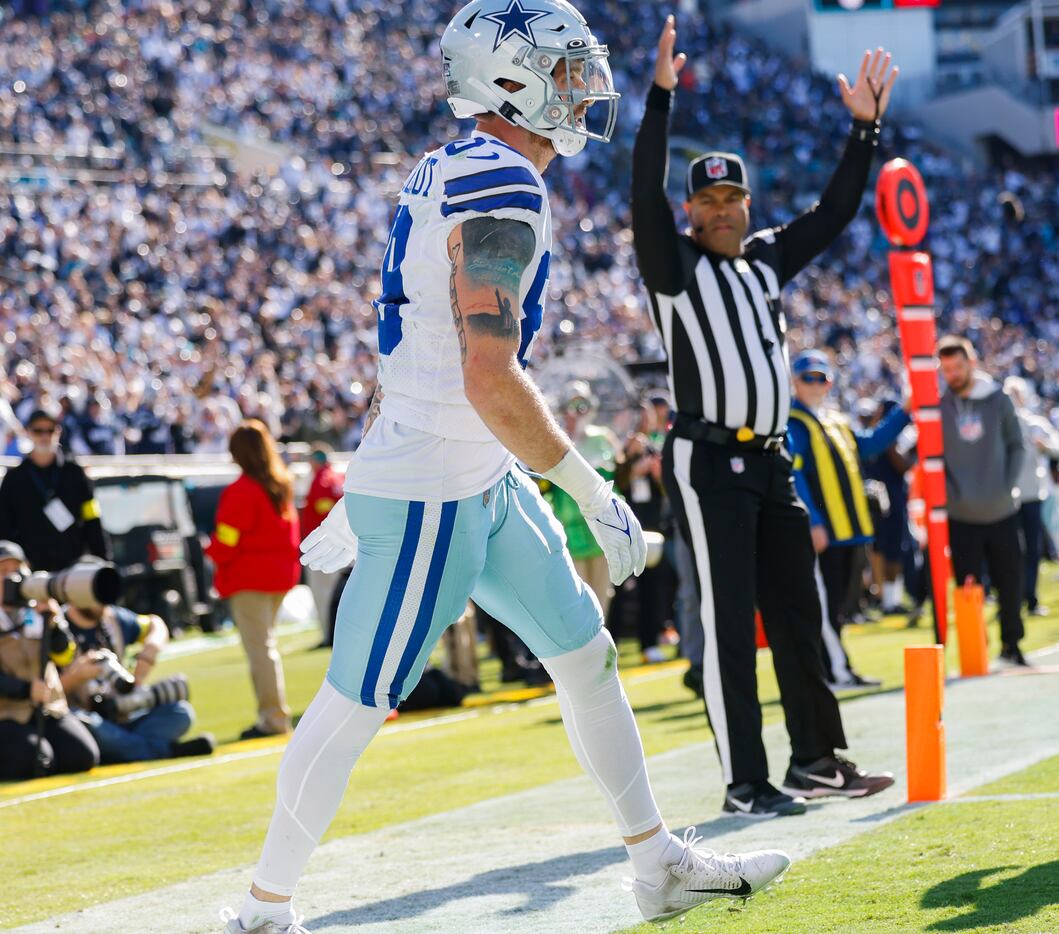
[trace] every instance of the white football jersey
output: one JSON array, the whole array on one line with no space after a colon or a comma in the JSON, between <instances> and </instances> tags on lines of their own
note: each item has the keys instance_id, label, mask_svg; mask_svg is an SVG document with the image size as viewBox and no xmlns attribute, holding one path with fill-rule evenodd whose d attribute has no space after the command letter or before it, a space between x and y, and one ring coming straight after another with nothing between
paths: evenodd
<instances>
[{"instance_id":1,"label":"white football jersey","mask_svg":"<svg viewBox=\"0 0 1059 934\"><path fill-rule=\"evenodd\" d=\"M460 348L451 310L448 237L454 227L470 218L485 216L514 219L530 224L536 235L535 253L521 280L519 299L522 338L518 356L524 365L541 324L548 277L552 234L550 209L542 176L524 155L492 136L479 132L427 154L407 178L393 217L381 273L381 294L374 304L378 314L379 381L383 391L381 414L348 467L346 488L361 493L418 500L457 499L483 492L510 467L513 460L468 402L464 390ZM451 443L434 452L441 460L423 461L433 440L420 434ZM474 464L462 463L469 456Z\"/></svg>"}]
</instances>

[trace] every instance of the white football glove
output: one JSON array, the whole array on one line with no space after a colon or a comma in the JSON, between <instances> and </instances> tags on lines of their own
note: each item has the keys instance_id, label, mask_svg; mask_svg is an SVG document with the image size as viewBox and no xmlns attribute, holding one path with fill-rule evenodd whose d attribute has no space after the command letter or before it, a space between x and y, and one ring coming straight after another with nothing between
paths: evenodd
<instances>
[{"instance_id":1,"label":"white football glove","mask_svg":"<svg viewBox=\"0 0 1059 934\"><path fill-rule=\"evenodd\" d=\"M632 574L639 575L645 568L647 549L641 525L628 505L613 490L613 484L605 481L576 450L571 449L558 464L543 476L569 494L578 504L589 528L606 557L611 583L617 587Z\"/></svg>"},{"instance_id":2,"label":"white football glove","mask_svg":"<svg viewBox=\"0 0 1059 934\"><path fill-rule=\"evenodd\" d=\"M354 561L358 552L358 540L350 528L343 500L340 499L317 528L308 535L300 544L301 556L300 560L303 565L315 570L331 573L341 570Z\"/></svg>"}]
</instances>

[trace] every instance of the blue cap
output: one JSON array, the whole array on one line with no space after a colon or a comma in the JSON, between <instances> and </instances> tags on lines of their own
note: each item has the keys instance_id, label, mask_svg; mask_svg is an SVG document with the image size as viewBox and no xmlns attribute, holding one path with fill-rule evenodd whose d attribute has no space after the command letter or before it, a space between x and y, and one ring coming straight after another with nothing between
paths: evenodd
<instances>
[{"instance_id":1,"label":"blue cap","mask_svg":"<svg viewBox=\"0 0 1059 934\"><path fill-rule=\"evenodd\" d=\"M792 372L796 377L811 372L823 374L829 378L833 378L833 370L827 355L817 350L807 350L798 355L792 363Z\"/></svg>"}]
</instances>

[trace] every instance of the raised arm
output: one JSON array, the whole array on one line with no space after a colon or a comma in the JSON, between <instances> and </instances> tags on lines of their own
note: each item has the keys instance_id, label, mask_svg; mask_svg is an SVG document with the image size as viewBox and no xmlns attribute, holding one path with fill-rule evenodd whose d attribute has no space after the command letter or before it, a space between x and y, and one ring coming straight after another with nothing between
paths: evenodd
<instances>
[{"instance_id":1,"label":"raised arm","mask_svg":"<svg viewBox=\"0 0 1059 934\"><path fill-rule=\"evenodd\" d=\"M880 48L873 53L865 52L856 82L852 87L843 73L838 76L839 89L844 103L852 116L853 122L842 156L819 201L797 218L775 232L780 258L780 276L783 283L789 281L815 257L832 243L856 215L866 186L879 133L880 121L887 108L898 68L890 68L891 56Z\"/></svg>"},{"instance_id":2,"label":"raised arm","mask_svg":"<svg viewBox=\"0 0 1059 934\"><path fill-rule=\"evenodd\" d=\"M853 429L853 431L861 458L869 460L880 455L896 442L901 433L911 421L910 417L906 409L902 407L894 407L882 420L878 425L870 429Z\"/></svg>"},{"instance_id":3,"label":"raised arm","mask_svg":"<svg viewBox=\"0 0 1059 934\"><path fill-rule=\"evenodd\" d=\"M567 492L576 501L607 558L611 580L616 585L645 568L646 548L638 521L622 500L612 493L612 484L604 481L576 450L556 423L541 394L517 362L521 333L519 316L521 280L534 255L536 243L533 228L520 221L487 216L468 219L454 229L448 239L451 311L460 346L466 398L498 440L521 461Z\"/></svg>"},{"instance_id":4,"label":"raised arm","mask_svg":"<svg viewBox=\"0 0 1059 934\"><path fill-rule=\"evenodd\" d=\"M668 121L678 74L686 62L686 56L682 53L674 57L673 52L676 36L674 17L668 16L658 44L654 82L648 93L645 111L634 142L632 172L632 227L638 264L645 283L650 290L668 294L678 294L684 285L679 248L679 237L665 189L668 170Z\"/></svg>"}]
</instances>

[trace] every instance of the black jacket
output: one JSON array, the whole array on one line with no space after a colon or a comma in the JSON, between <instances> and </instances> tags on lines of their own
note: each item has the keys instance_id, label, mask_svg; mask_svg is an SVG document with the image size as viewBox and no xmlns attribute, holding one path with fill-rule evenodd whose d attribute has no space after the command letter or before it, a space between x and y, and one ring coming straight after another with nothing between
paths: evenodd
<instances>
[{"instance_id":1,"label":"black jacket","mask_svg":"<svg viewBox=\"0 0 1059 934\"><path fill-rule=\"evenodd\" d=\"M86 553L110 560L109 543L99 518L99 509L90 481L81 466L59 453L55 463L49 468L39 468L28 458L7 473L0 484L0 539L8 539L22 545L31 569L53 572L68 568ZM44 511L47 502L57 495L74 518L74 524L60 533Z\"/></svg>"}]
</instances>

